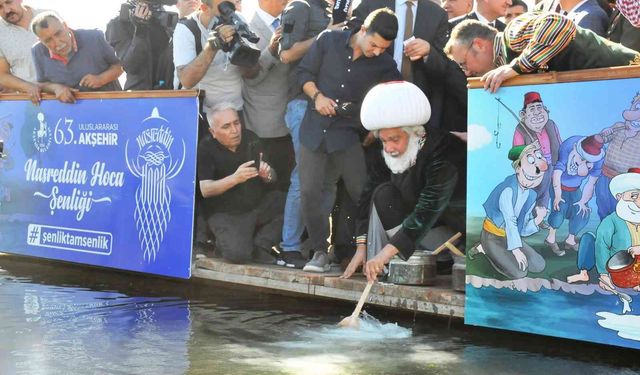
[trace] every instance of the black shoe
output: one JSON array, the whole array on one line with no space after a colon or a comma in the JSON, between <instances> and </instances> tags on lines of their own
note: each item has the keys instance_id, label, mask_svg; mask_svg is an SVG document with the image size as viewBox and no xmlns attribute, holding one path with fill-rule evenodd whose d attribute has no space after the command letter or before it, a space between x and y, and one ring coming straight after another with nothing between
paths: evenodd
<instances>
[{"instance_id":1,"label":"black shoe","mask_svg":"<svg viewBox=\"0 0 640 375\"><path fill-rule=\"evenodd\" d=\"M290 268L302 269L307 262L307 258L306 260L299 251L289 251L285 252L281 252L283 264L284 266Z\"/></svg>"}]
</instances>

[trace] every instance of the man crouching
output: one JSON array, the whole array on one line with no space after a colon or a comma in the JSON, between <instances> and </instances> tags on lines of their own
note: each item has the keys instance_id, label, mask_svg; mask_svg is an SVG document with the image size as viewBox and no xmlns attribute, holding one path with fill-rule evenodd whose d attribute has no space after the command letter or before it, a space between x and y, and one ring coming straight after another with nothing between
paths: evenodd
<instances>
[{"instance_id":1,"label":"man crouching","mask_svg":"<svg viewBox=\"0 0 640 375\"><path fill-rule=\"evenodd\" d=\"M234 263L244 263L252 259L264 263L273 263L276 259L269 255L271 247L279 243L282 228L285 197L283 192L269 190L267 185L276 181L276 173L267 163L258 137L250 131L242 130L238 114L233 104L218 104L207 116L210 126L209 130L212 137L206 137L200 142L198 150L198 179L204 203L206 221L216 240L216 249L225 260Z\"/></svg>"},{"instance_id":2,"label":"man crouching","mask_svg":"<svg viewBox=\"0 0 640 375\"><path fill-rule=\"evenodd\" d=\"M383 147L382 160L373 167L359 203L359 216L356 222L357 250L342 277L350 277L360 265L364 265L364 272L369 280L375 280L386 265L396 254L405 261L412 255L418 243L438 221L464 233L465 217L464 201L465 197L466 154L464 144L454 136L434 130L427 135L423 126L430 118L430 104L423 92L410 82L390 82L375 86L367 95L362 103L361 118L363 126L381 140Z\"/></svg>"}]
</instances>

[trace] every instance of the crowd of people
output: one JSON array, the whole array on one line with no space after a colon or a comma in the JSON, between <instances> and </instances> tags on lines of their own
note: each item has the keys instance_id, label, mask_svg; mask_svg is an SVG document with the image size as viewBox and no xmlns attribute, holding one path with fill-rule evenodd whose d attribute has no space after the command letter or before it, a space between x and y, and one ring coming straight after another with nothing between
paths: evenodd
<instances>
[{"instance_id":1,"label":"crowd of people","mask_svg":"<svg viewBox=\"0 0 640 375\"><path fill-rule=\"evenodd\" d=\"M198 256L219 256L232 263L258 262L274 263L311 272L327 272L334 261L343 264L343 277L350 277L361 267L369 279L375 279L395 255L406 260L436 226L464 233L467 103L466 77L481 77L486 89L495 93L503 82L521 74L640 64L640 0L543 0L532 9L521 0L442 0L442 4L429 0L362 0L346 11L347 21L333 22L331 0L258 0L254 14L242 14L241 0L177 0L178 14L163 8L172 1L127 0L105 31L75 29L53 10L32 9L21 0L0 0L0 90L25 93L37 105L48 92L64 103L75 103L78 91L197 89L204 91L200 109L194 250Z\"/></svg>"}]
</instances>

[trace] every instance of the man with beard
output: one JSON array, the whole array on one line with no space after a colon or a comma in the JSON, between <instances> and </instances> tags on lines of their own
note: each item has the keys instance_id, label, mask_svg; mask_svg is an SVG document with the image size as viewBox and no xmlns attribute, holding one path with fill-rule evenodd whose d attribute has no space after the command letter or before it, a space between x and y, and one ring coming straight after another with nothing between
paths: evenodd
<instances>
[{"instance_id":1,"label":"man with beard","mask_svg":"<svg viewBox=\"0 0 640 375\"><path fill-rule=\"evenodd\" d=\"M14 92L23 92L29 94L32 102L37 103L41 100L41 90L36 83L36 73L31 54L31 46L37 42L37 37L28 29L33 17L43 11L23 5L21 0L0 0L0 44L0 88Z\"/></svg>"},{"instance_id":2,"label":"man with beard","mask_svg":"<svg viewBox=\"0 0 640 375\"><path fill-rule=\"evenodd\" d=\"M574 136L569 138L561 144L558 161L554 167L552 179L551 199L553 203L548 220L550 228L545 243L557 256L563 256L566 250L578 250L576 235L588 224L590 213L589 202L593 196L596 182L600 176L604 157L603 140L600 135L593 135L588 137ZM562 224L565 218L569 221L568 235L564 242L564 249L560 249L556 241L556 231ZM582 186L585 179L586 183Z\"/></svg>"},{"instance_id":3,"label":"man with beard","mask_svg":"<svg viewBox=\"0 0 640 375\"><path fill-rule=\"evenodd\" d=\"M542 208L547 208L549 204L549 189L551 182L551 171L558 159L558 152L560 147L561 141L558 128L553 120L549 119L549 111L543 103L539 92L529 92L524 95L524 101L523 108L520 112L520 121L515 130L513 140L513 146L528 145L528 144L537 143L547 163L550 167L544 175L542 182L535 189L537 196L536 206Z\"/></svg>"},{"instance_id":4,"label":"man with beard","mask_svg":"<svg viewBox=\"0 0 640 375\"><path fill-rule=\"evenodd\" d=\"M622 112L623 121L617 122L609 128L604 129L601 133L607 145L607 152L604 161L602 176L598 181L596 185L596 200L598 208L598 213L601 220L603 219L614 211L617 203L615 197L610 194L609 185L611 179L620 174L625 173L628 169L640 164L640 154L638 150L640 147L640 92L633 99L629 108Z\"/></svg>"},{"instance_id":5,"label":"man with beard","mask_svg":"<svg viewBox=\"0 0 640 375\"><path fill-rule=\"evenodd\" d=\"M397 255L405 260L409 258L420 241L436 223L446 224L456 231L464 232L465 168L465 144L450 134L431 129L427 135L423 126L429 119L431 111L429 101L420 88L410 82L391 82L377 85L367 95L362 103L361 118L364 127L380 139L383 145L382 157L372 167L359 204L359 215L356 222L357 250L342 277L350 277L360 265L364 265L364 271L369 280L375 280L378 274L393 256Z\"/></svg>"},{"instance_id":6,"label":"man with beard","mask_svg":"<svg viewBox=\"0 0 640 375\"><path fill-rule=\"evenodd\" d=\"M541 272L545 267L545 260L532 247L522 240L522 237L528 237L538 232L539 226L547 211L545 207L535 207L536 214L534 219L533 213L536 199L536 194L533 189L542 183L548 165L537 144L531 144L524 146L515 146L507 153L515 172L493 189L484 205L486 215L481 233L481 250L496 270L510 280L524 278L528 272Z\"/></svg>"},{"instance_id":7,"label":"man with beard","mask_svg":"<svg viewBox=\"0 0 640 375\"><path fill-rule=\"evenodd\" d=\"M600 286L606 290L610 290L613 284L607 269L607 262L617 251L626 250L633 256L640 255L640 168L632 168L626 173L620 174L612 179L610 185L610 191L617 201L615 212L606 217L599 225L595 234L587 233L581 238L578 256L578 268L580 272L567 278L568 283L583 281L589 281L588 271L595 266L600 278Z\"/></svg>"}]
</instances>

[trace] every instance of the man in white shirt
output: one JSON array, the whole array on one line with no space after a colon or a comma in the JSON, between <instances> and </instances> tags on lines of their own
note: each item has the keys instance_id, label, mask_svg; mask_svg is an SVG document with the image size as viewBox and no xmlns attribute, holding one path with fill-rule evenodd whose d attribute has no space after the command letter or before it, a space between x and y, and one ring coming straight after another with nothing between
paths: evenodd
<instances>
[{"instance_id":1,"label":"man in white shirt","mask_svg":"<svg viewBox=\"0 0 640 375\"><path fill-rule=\"evenodd\" d=\"M9 91L26 93L30 95L32 102L37 103L41 100L41 91L36 83L36 72L31 53L31 46L38 42L38 38L29 29L30 23L34 16L42 12L22 4L22 0L0 0L0 44L0 86Z\"/></svg>"}]
</instances>

